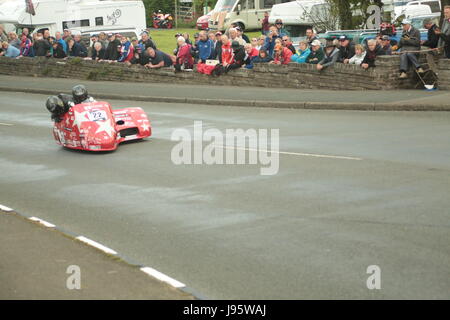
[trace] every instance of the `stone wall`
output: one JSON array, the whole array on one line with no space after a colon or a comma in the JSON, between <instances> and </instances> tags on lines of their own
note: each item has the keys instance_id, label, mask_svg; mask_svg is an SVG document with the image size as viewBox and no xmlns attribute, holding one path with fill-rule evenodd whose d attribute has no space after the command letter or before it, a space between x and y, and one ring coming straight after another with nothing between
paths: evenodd
<instances>
[{"instance_id":1,"label":"stone wall","mask_svg":"<svg viewBox=\"0 0 450 320\"><path fill-rule=\"evenodd\" d=\"M438 77L439 89L448 90L450 90L450 59L441 59L438 64Z\"/></svg>"},{"instance_id":2,"label":"stone wall","mask_svg":"<svg viewBox=\"0 0 450 320\"><path fill-rule=\"evenodd\" d=\"M164 83L221 85L319 89L352 90L363 90L367 89L382 90L405 88L415 88L419 85L417 77L411 72L408 80L398 80L398 74L399 56L382 56L377 59L376 68L365 70L358 66L338 64L321 71L317 71L314 65L292 63L285 65L258 64L251 70L244 69L234 70L225 75L217 77L191 72L181 72L175 73L172 68L148 69L138 65L128 66L121 63L97 63L92 61L75 58L64 60L49 59L41 57L13 59L0 57L0 74L45 77L75 78L79 79L109 81L153 82ZM442 82L442 87L448 89L450 81L450 69L446 59L438 64L443 68L442 74L446 77ZM425 61L425 55L421 55L421 60Z\"/></svg>"}]
</instances>

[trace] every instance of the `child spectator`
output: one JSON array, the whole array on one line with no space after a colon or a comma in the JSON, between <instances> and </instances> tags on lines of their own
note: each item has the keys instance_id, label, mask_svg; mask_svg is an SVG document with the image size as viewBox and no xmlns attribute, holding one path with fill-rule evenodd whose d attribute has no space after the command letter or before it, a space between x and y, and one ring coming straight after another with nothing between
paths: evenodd
<instances>
[{"instance_id":1,"label":"child spectator","mask_svg":"<svg viewBox=\"0 0 450 320\"><path fill-rule=\"evenodd\" d=\"M355 47L355 55L349 59L344 60L344 63L349 64L361 65L365 57L366 53L366 52L363 46L359 44L358 43Z\"/></svg>"}]
</instances>

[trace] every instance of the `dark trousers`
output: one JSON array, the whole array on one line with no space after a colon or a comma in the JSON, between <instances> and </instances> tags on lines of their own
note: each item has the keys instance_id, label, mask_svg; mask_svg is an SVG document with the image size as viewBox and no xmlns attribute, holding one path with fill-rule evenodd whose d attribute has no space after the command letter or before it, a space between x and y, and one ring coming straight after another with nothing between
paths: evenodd
<instances>
[{"instance_id":1,"label":"dark trousers","mask_svg":"<svg viewBox=\"0 0 450 320\"><path fill-rule=\"evenodd\" d=\"M412 64L416 69L420 67L420 64L419 64L417 55L413 53L404 53L400 55L400 70L401 72L405 72L409 70L409 66Z\"/></svg>"}]
</instances>

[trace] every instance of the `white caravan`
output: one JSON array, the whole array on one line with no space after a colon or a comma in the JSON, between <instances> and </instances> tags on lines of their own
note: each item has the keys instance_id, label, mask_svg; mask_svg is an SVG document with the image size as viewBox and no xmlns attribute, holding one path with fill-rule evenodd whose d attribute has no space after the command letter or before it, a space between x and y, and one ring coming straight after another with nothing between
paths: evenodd
<instances>
[{"instance_id":1,"label":"white caravan","mask_svg":"<svg viewBox=\"0 0 450 320\"><path fill-rule=\"evenodd\" d=\"M138 30L144 30L146 26L145 8L141 0L121 0L119 1L113 0L6 0L0 0L0 23L14 25L18 33L25 27L35 30L48 29L51 34L66 29L81 27L86 27L109 26L120 25L134 28Z\"/></svg>"}]
</instances>

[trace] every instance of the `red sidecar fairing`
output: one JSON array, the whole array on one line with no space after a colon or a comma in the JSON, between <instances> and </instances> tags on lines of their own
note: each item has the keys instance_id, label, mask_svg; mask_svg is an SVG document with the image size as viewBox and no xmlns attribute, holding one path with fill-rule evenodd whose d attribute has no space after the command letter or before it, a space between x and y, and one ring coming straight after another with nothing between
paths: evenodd
<instances>
[{"instance_id":1,"label":"red sidecar fairing","mask_svg":"<svg viewBox=\"0 0 450 320\"><path fill-rule=\"evenodd\" d=\"M151 130L150 123L144 111L140 108L127 108L113 111L108 102L90 102L76 105L70 108L68 112L64 114L62 121L55 123L53 132L55 138L58 143L68 148L93 151L108 151L115 150L120 142L145 138L151 136Z\"/></svg>"}]
</instances>

